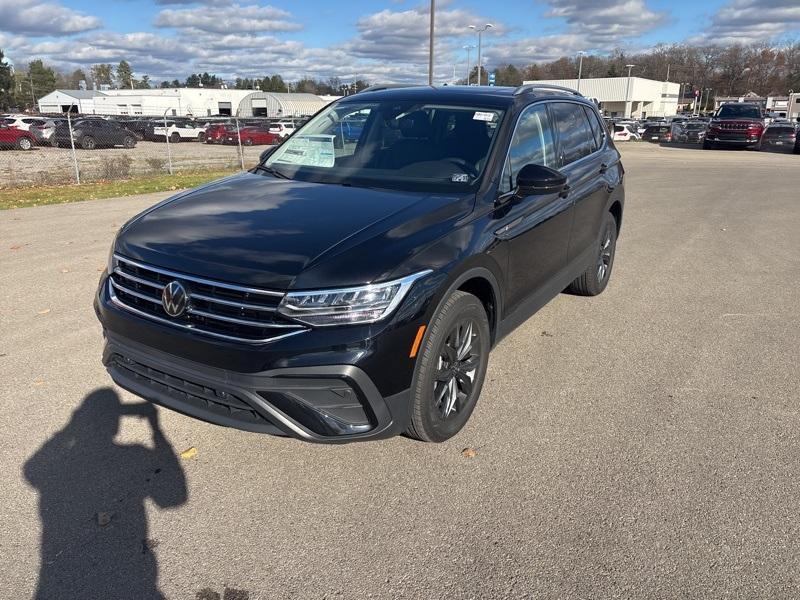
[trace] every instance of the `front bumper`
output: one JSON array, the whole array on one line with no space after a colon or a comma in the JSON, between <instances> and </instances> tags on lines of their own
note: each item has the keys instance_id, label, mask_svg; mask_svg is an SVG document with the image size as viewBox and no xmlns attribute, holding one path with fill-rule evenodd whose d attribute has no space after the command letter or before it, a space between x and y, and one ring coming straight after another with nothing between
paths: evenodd
<instances>
[{"instance_id":1,"label":"front bumper","mask_svg":"<svg viewBox=\"0 0 800 600\"><path fill-rule=\"evenodd\" d=\"M384 399L365 372L353 365L333 365L314 367L278 369L255 373L239 373L207 366L167 354L107 332L103 362L112 378L119 386L149 401L207 422L248 431L296 437L311 442L343 442L389 437L404 432L408 421L408 390Z\"/></svg>"}]
</instances>

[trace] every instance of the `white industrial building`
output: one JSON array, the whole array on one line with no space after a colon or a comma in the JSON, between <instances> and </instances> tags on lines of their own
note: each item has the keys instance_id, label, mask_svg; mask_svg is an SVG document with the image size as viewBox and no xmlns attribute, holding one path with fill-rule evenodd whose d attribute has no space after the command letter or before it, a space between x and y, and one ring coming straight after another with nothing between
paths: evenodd
<instances>
[{"instance_id":1,"label":"white industrial building","mask_svg":"<svg viewBox=\"0 0 800 600\"><path fill-rule=\"evenodd\" d=\"M579 90L584 96L597 100L604 115L610 117L623 117L644 118L650 116L674 116L677 112L680 87L678 83L665 82L636 77L582 78L579 83L577 79L527 81L523 83L541 83L557 85Z\"/></svg>"},{"instance_id":2,"label":"white industrial building","mask_svg":"<svg viewBox=\"0 0 800 600\"><path fill-rule=\"evenodd\" d=\"M207 88L168 88L164 89L136 90L118 89L98 91L94 90L57 90L40 98L38 104L40 113L63 113L69 111L80 114L147 116L185 116L198 117L216 115L237 115L243 117L261 116L274 117L312 115L331 101L312 94L298 93L276 93L246 90Z\"/></svg>"}]
</instances>

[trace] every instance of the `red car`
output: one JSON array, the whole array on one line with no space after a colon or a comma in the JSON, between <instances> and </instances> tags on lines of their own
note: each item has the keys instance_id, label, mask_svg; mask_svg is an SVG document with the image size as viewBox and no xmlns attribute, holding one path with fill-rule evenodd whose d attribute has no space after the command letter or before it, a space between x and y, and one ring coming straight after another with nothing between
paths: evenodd
<instances>
[{"instance_id":1,"label":"red car","mask_svg":"<svg viewBox=\"0 0 800 600\"><path fill-rule=\"evenodd\" d=\"M5 148L14 148L22 150L31 150L35 143L35 138L29 132L13 127L9 127L8 125L0 124L0 147Z\"/></svg>"},{"instance_id":2,"label":"red car","mask_svg":"<svg viewBox=\"0 0 800 600\"><path fill-rule=\"evenodd\" d=\"M228 124L210 124L206 129L206 143L225 143L226 139L230 133L229 127L232 127Z\"/></svg>"},{"instance_id":3,"label":"red car","mask_svg":"<svg viewBox=\"0 0 800 600\"><path fill-rule=\"evenodd\" d=\"M246 126L239 129L242 144L247 146L258 145L271 145L278 144L281 140L280 136L269 131L256 126ZM234 144L238 143L235 127L228 130L225 142Z\"/></svg>"}]
</instances>

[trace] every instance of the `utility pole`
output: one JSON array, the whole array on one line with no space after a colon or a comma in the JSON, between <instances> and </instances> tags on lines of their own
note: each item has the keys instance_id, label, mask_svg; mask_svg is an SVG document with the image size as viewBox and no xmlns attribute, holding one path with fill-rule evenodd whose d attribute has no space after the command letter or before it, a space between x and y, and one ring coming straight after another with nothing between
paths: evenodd
<instances>
[{"instance_id":1,"label":"utility pole","mask_svg":"<svg viewBox=\"0 0 800 600\"><path fill-rule=\"evenodd\" d=\"M632 102L630 98L630 91L631 69L636 66L632 64L625 65L628 70L626 90L625 115L626 118L630 118L632 115Z\"/></svg>"},{"instance_id":2,"label":"utility pole","mask_svg":"<svg viewBox=\"0 0 800 600\"><path fill-rule=\"evenodd\" d=\"M431 0L430 9L430 20L429 43L429 60L428 81L428 85L432 86L434 77L434 40L435 18L435 0Z\"/></svg>"},{"instance_id":3,"label":"utility pole","mask_svg":"<svg viewBox=\"0 0 800 600\"><path fill-rule=\"evenodd\" d=\"M582 67L583 57L585 53L582 51L578 51L579 59L578 79L577 82L577 92L580 93L580 88L582 73Z\"/></svg>"}]
</instances>

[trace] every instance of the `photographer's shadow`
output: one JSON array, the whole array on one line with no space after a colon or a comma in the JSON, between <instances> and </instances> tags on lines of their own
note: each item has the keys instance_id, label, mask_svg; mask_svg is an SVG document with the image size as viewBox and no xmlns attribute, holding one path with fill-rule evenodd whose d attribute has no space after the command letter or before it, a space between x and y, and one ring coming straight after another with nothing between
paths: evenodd
<instances>
[{"instance_id":1,"label":"photographer's shadow","mask_svg":"<svg viewBox=\"0 0 800 600\"><path fill-rule=\"evenodd\" d=\"M26 480L39 492L39 511L42 524L40 571L35 599L69 598L138 599L164 598L158 588L158 568L153 550L159 541L149 537L144 501L149 498L160 508L177 507L187 500L185 476L175 452L160 430L156 408L149 403L123 404L113 389L105 388L94 391L86 397L67 425L44 444L24 465ZM119 444L114 441L122 416L146 418L152 426L153 446Z\"/></svg>"}]
</instances>

